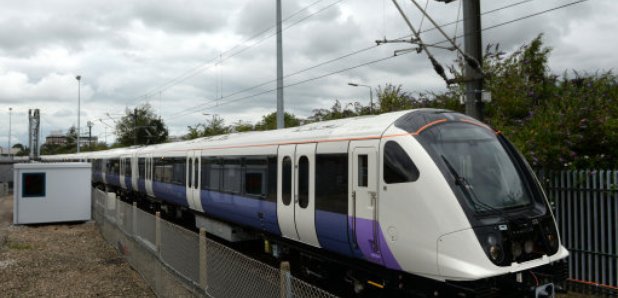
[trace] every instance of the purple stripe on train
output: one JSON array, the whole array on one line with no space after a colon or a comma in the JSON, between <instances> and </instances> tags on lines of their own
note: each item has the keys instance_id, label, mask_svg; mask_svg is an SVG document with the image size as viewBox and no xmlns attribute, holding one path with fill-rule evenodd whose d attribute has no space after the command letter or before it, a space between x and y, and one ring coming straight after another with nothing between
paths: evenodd
<instances>
[{"instance_id":1,"label":"purple stripe on train","mask_svg":"<svg viewBox=\"0 0 618 298\"><path fill-rule=\"evenodd\" d=\"M383 234L379 223L377 223L373 220L364 219L360 218L356 218L356 240L361 251L365 259L371 262L382 265L390 269L401 270L401 268L391 251ZM348 221L350 227L353 227L353 218L349 216ZM374 240L374 234L377 234L377 241Z\"/></svg>"}]
</instances>

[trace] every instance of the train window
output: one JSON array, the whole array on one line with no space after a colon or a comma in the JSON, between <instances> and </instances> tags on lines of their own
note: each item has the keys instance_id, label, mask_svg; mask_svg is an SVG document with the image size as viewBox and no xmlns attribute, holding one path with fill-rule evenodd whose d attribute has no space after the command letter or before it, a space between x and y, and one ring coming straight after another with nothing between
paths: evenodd
<instances>
[{"instance_id":1,"label":"train window","mask_svg":"<svg viewBox=\"0 0 618 298\"><path fill-rule=\"evenodd\" d=\"M124 168L124 176L127 177L131 176L131 162L129 158L127 158L125 159Z\"/></svg>"},{"instance_id":2,"label":"train window","mask_svg":"<svg viewBox=\"0 0 618 298\"><path fill-rule=\"evenodd\" d=\"M347 154L320 154L316 156L316 176L315 174L316 185L315 189L316 193L316 209L345 214L348 212L348 158Z\"/></svg>"},{"instance_id":3,"label":"train window","mask_svg":"<svg viewBox=\"0 0 618 298\"><path fill-rule=\"evenodd\" d=\"M388 141L384 147L384 166L383 170L384 174L384 181L389 184L411 182L416 181L419 177L419 171L409 156L399 144L394 141Z\"/></svg>"},{"instance_id":4,"label":"train window","mask_svg":"<svg viewBox=\"0 0 618 298\"><path fill-rule=\"evenodd\" d=\"M165 183L169 183L171 182L171 178L173 171L173 167L169 159L163 158L155 158L157 159L153 159L154 165L154 181Z\"/></svg>"},{"instance_id":5,"label":"train window","mask_svg":"<svg viewBox=\"0 0 618 298\"><path fill-rule=\"evenodd\" d=\"M206 189L211 190L218 191L220 188L220 180L221 166L219 160L218 160L214 158L210 158L207 162L206 167L207 180Z\"/></svg>"},{"instance_id":6,"label":"train window","mask_svg":"<svg viewBox=\"0 0 618 298\"><path fill-rule=\"evenodd\" d=\"M268 166L267 187L266 194L267 192L266 199L267 201L276 202L277 200L277 158L276 156L269 156L268 159Z\"/></svg>"},{"instance_id":7,"label":"train window","mask_svg":"<svg viewBox=\"0 0 618 298\"><path fill-rule=\"evenodd\" d=\"M309 203L309 177L310 179L309 170L309 161L306 156L302 156L299 160L298 169L299 169L298 174L298 200L300 208L306 208Z\"/></svg>"},{"instance_id":8,"label":"train window","mask_svg":"<svg viewBox=\"0 0 618 298\"><path fill-rule=\"evenodd\" d=\"M109 168L108 174L114 175L118 176L120 173L119 174L120 164L120 160L118 159L111 159L108 164Z\"/></svg>"},{"instance_id":9,"label":"train window","mask_svg":"<svg viewBox=\"0 0 618 298\"><path fill-rule=\"evenodd\" d=\"M193 166L192 159L189 159L189 162L187 166L188 167L188 171L187 171L189 176L187 180L188 182L189 180L188 187L191 188L192 186L192 182L193 180L191 179L192 171Z\"/></svg>"},{"instance_id":10,"label":"train window","mask_svg":"<svg viewBox=\"0 0 618 298\"><path fill-rule=\"evenodd\" d=\"M241 193L241 186L242 180L240 159L225 159L223 166L223 191L227 192L236 193Z\"/></svg>"},{"instance_id":11,"label":"train window","mask_svg":"<svg viewBox=\"0 0 618 298\"><path fill-rule=\"evenodd\" d=\"M186 159L181 157L171 158L172 170L171 183L173 184L185 186L186 180Z\"/></svg>"},{"instance_id":12,"label":"train window","mask_svg":"<svg viewBox=\"0 0 618 298\"><path fill-rule=\"evenodd\" d=\"M143 158L139 158L138 163L138 176L140 179L144 179L145 177L145 159Z\"/></svg>"},{"instance_id":13,"label":"train window","mask_svg":"<svg viewBox=\"0 0 618 298\"><path fill-rule=\"evenodd\" d=\"M244 165L245 169L244 174L244 190L245 194L264 197L266 194L266 178L268 173L267 160L265 159L256 159L252 158L250 159L246 159Z\"/></svg>"},{"instance_id":14,"label":"train window","mask_svg":"<svg viewBox=\"0 0 618 298\"><path fill-rule=\"evenodd\" d=\"M290 157L285 156L282 161L282 200L283 204L287 206L291 204L292 190L292 163Z\"/></svg>"},{"instance_id":15,"label":"train window","mask_svg":"<svg viewBox=\"0 0 618 298\"><path fill-rule=\"evenodd\" d=\"M361 187L367 187L368 185L368 155L364 154L362 155L358 155L358 174L357 172L358 178L358 186Z\"/></svg>"}]
</instances>

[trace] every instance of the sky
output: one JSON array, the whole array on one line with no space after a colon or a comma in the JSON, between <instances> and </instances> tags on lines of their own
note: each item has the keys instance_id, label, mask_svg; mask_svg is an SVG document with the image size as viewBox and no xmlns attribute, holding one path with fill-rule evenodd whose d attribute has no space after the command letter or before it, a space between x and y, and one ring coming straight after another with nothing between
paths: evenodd
<instances>
[{"instance_id":1,"label":"sky","mask_svg":"<svg viewBox=\"0 0 618 298\"><path fill-rule=\"evenodd\" d=\"M114 142L113 127L126 110L148 103L169 127L170 135L179 136L187 134L187 126L203 122L216 115L231 124L241 121L255 123L264 115L276 111L276 73L275 0L85 0L0 0L0 146L7 146L9 131L9 108L13 109L11 116L11 143L27 143L28 110L38 108L41 112L41 139L55 131L66 131L77 122L78 95L80 99L81 131L87 132L87 121L93 122L92 134L109 143ZM391 43L377 46L375 40L409 37L411 32L392 2L387 0L283 0L283 54L285 110L301 118L309 117L314 109L331 107L335 101L369 103L369 88L348 86L350 82L376 87L392 83L413 94L447 90L444 81L435 74L425 54L409 51L394 57L394 51L417 48L409 43ZM499 44L504 51L513 52L540 34L544 35L545 44L553 49L549 62L551 71L558 74L575 70L590 73L613 70L618 63L616 29L618 25L618 0L481 0L482 22L484 44ZM452 24L441 28L463 48L460 0L447 4L431 0L416 0L439 25ZM442 42L444 38L431 23L410 0L397 0L414 27L423 31L420 38L427 44ZM432 47L432 52L444 66L453 65L456 52ZM82 76L78 87L77 75Z\"/></svg>"}]
</instances>

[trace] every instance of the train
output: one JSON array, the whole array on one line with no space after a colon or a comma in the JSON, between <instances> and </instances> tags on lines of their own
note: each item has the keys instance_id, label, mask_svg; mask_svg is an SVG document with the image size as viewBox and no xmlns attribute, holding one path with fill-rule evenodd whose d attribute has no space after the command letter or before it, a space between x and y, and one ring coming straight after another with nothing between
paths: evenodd
<instances>
[{"instance_id":1,"label":"train","mask_svg":"<svg viewBox=\"0 0 618 298\"><path fill-rule=\"evenodd\" d=\"M564 260L568 255L567 249L562 245L552 209L534 172L524 158L502 133L475 119L453 111L437 109L417 109L312 123L297 127L270 131L235 133L178 142L77 154L42 156L44 162L85 160L93 164L93 186L117 193L119 197L155 208L170 218L187 221L196 228L205 228L209 234L230 243L261 242L261 252L277 260L290 260L294 273L320 280L344 280L352 293L377 292L466 297L519 293L539 297L550 296L566 278Z\"/></svg>"}]
</instances>

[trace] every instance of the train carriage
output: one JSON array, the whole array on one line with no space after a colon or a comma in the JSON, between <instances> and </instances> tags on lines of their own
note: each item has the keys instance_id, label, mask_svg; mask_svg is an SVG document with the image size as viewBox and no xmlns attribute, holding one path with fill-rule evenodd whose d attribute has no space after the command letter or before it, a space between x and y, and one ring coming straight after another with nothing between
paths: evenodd
<instances>
[{"instance_id":1,"label":"train carriage","mask_svg":"<svg viewBox=\"0 0 618 298\"><path fill-rule=\"evenodd\" d=\"M537 289L539 279L547 281L546 290L561 277L559 261L569 254L561 244L551 209L539 184L527 163L502 134L467 116L444 110L422 109L316 123L276 131L237 133L182 142L65 156L44 156L45 160L86 159L93 161L93 183L117 192L127 200L146 200L165 212L185 218L188 213L194 227L205 227L217 236L231 242L261 239L266 242L267 252L278 258L305 257L300 270L316 277L332 277L332 272L338 272L358 290L370 287L409 291L426 290L430 293L464 294L471 295L505 289ZM419 281L428 281L419 287Z\"/></svg>"}]
</instances>

